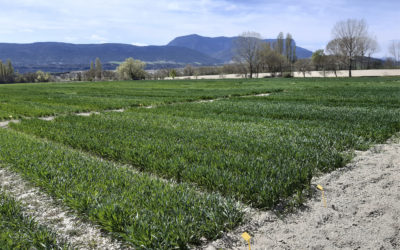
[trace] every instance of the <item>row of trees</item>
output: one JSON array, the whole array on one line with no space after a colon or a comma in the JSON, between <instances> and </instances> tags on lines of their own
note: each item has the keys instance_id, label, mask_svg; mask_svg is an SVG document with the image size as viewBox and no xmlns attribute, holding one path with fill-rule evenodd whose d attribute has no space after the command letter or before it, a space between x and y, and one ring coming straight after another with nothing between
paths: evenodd
<instances>
[{"instance_id":1,"label":"row of trees","mask_svg":"<svg viewBox=\"0 0 400 250\"><path fill-rule=\"evenodd\" d=\"M256 32L243 32L234 42L234 60L237 64L241 64L246 70L250 78L255 74L262 71L275 72L282 72L284 67L290 66L297 60L296 53L296 46L292 36L288 33L285 39L282 31L278 36L275 42L272 43L262 40L260 34Z\"/></svg>"},{"instance_id":2,"label":"row of trees","mask_svg":"<svg viewBox=\"0 0 400 250\"><path fill-rule=\"evenodd\" d=\"M89 70L85 72L84 77L85 79L83 80L91 81L95 80L96 81L100 81L103 79L104 75L102 64L99 58L96 58L95 63L91 62L90 63L90 68Z\"/></svg>"},{"instance_id":3,"label":"row of trees","mask_svg":"<svg viewBox=\"0 0 400 250\"><path fill-rule=\"evenodd\" d=\"M0 60L0 83L17 83L38 82L47 82L51 80L52 78L50 74L42 71L38 71L35 73L27 73L21 74L17 72L14 71L14 68L11 61L7 60L5 64Z\"/></svg>"},{"instance_id":4,"label":"row of trees","mask_svg":"<svg viewBox=\"0 0 400 250\"><path fill-rule=\"evenodd\" d=\"M89 70L85 71L67 73L58 75L59 80L76 81L87 81L118 80L139 80L148 78L148 74L144 69L146 64L139 60L135 60L132 58L128 58L117 67L116 71L107 70L103 70L102 64L99 58L96 58L95 62L90 62L90 66Z\"/></svg>"},{"instance_id":5,"label":"row of trees","mask_svg":"<svg viewBox=\"0 0 400 250\"><path fill-rule=\"evenodd\" d=\"M261 71L266 72L281 72L284 70L292 72L293 66L298 70L303 71L314 66L316 70L324 71L329 70L335 72L340 69L347 69L351 78L352 70L356 68L370 68L375 66L371 56L379 50L379 47L376 38L369 32L367 23L363 20L349 19L336 23L332 30L333 39L329 42L324 50L319 50L314 53L311 60L305 59L297 61L294 41L291 35L287 34L286 38L283 37L283 32L279 34L275 43L271 44L262 40L260 34L253 32L244 32L236 39L234 48L234 60L245 68L251 79L253 74ZM393 42L389 48L389 52L393 57L395 64L400 63L400 42Z\"/></svg>"},{"instance_id":6,"label":"row of trees","mask_svg":"<svg viewBox=\"0 0 400 250\"><path fill-rule=\"evenodd\" d=\"M338 22L334 27L332 31L333 39L327 44L326 49L327 53L332 56L337 64L341 64L345 65L348 69L350 78L352 75L352 70L354 67L357 60L364 60L364 58L371 58L371 55L378 51L378 44L375 38L370 34L368 30L368 26L364 20L349 19L347 20Z\"/></svg>"},{"instance_id":7,"label":"row of trees","mask_svg":"<svg viewBox=\"0 0 400 250\"><path fill-rule=\"evenodd\" d=\"M7 60L7 61L4 65L1 60L0 63L0 83L10 83L14 81L14 77L15 77L14 73L14 69L10 60Z\"/></svg>"}]
</instances>

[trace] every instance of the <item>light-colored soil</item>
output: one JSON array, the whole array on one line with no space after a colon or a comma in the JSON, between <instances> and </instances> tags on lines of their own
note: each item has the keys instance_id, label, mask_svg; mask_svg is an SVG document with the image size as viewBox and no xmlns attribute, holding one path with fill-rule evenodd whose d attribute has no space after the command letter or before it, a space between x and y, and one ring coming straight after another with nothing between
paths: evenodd
<instances>
[{"instance_id":1,"label":"light-colored soil","mask_svg":"<svg viewBox=\"0 0 400 250\"><path fill-rule=\"evenodd\" d=\"M357 77L380 76L400 76L400 69L376 69L374 70L352 70L352 76ZM175 77L174 80L198 79L241 79L247 77L243 74L226 74L222 75L209 75L193 76L189 76ZM340 70L335 73L330 71L322 72L324 71L314 71L306 72L305 76L308 77L348 77L348 70ZM261 73L257 74L253 74L253 78L264 78L273 76L269 73ZM292 76L302 78L304 73L298 72L294 72ZM172 78L166 76L165 80L173 80Z\"/></svg>"},{"instance_id":2,"label":"light-colored soil","mask_svg":"<svg viewBox=\"0 0 400 250\"><path fill-rule=\"evenodd\" d=\"M25 181L18 175L5 168L0 168L0 190L4 191L23 204L24 206L25 213L34 217L39 224L44 225L56 232L58 236L68 241L74 249L119 249L122 247L118 242L112 241L110 237L101 233L100 229L88 223L83 221L68 211L67 209L60 206L60 202L57 202L50 197L31 185Z\"/></svg>"},{"instance_id":3,"label":"light-colored soil","mask_svg":"<svg viewBox=\"0 0 400 250\"><path fill-rule=\"evenodd\" d=\"M94 114L97 115L101 113L99 112L83 112L81 113L76 113L75 115L79 116L83 116L86 117L90 116Z\"/></svg>"},{"instance_id":4,"label":"light-colored soil","mask_svg":"<svg viewBox=\"0 0 400 250\"><path fill-rule=\"evenodd\" d=\"M379 77L384 76L399 76L400 74L400 70L398 69L372 69L370 70L353 70L352 72L352 76L355 77L371 77L375 76ZM322 72L324 71L314 71L308 72L304 75L307 77L347 77L350 75L349 74L348 70L340 70L336 72L336 76L334 72L330 71ZM299 72L295 72L293 77L303 77L303 74Z\"/></svg>"},{"instance_id":5,"label":"light-colored soil","mask_svg":"<svg viewBox=\"0 0 400 250\"><path fill-rule=\"evenodd\" d=\"M39 117L38 119L46 121L51 121L55 119L55 116L49 116L47 117Z\"/></svg>"},{"instance_id":6,"label":"light-colored soil","mask_svg":"<svg viewBox=\"0 0 400 250\"><path fill-rule=\"evenodd\" d=\"M0 128L7 128L10 122L17 123L21 121L18 120L10 120L6 121L0 121Z\"/></svg>"},{"instance_id":7,"label":"light-colored soil","mask_svg":"<svg viewBox=\"0 0 400 250\"><path fill-rule=\"evenodd\" d=\"M253 95L253 96L258 97L263 97L268 96L271 94L269 93L264 93L260 94Z\"/></svg>"},{"instance_id":8,"label":"light-colored soil","mask_svg":"<svg viewBox=\"0 0 400 250\"><path fill-rule=\"evenodd\" d=\"M323 186L328 207L324 208L321 191L316 189L312 199L307 202L304 207L295 213L279 218L271 212L252 212L250 223L226 235L221 239L209 245L207 249L223 248L228 249L248 249L247 243L239 236L245 231L249 232L252 236L252 249L400 249L400 141L398 137L383 145L377 145L365 152L358 152L356 158L344 168L338 170L313 180L314 184Z\"/></svg>"}]
</instances>

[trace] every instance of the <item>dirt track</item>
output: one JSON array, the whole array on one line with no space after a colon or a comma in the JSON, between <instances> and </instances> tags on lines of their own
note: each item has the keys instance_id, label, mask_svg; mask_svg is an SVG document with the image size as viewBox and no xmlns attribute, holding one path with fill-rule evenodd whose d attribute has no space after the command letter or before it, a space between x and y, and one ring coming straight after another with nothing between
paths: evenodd
<instances>
[{"instance_id":1,"label":"dirt track","mask_svg":"<svg viewBox=\"0 0 400 250\"><path fill-rule=\"evenodd\" d=\"M355 77L360 77L395 76L400 76L400 69L375 69L373 70L353 70L351 74ZM187 79L237 79L246 78L244 74L223 74L221 75L209 75L193 76L189 76L175 77L174 79L178 80L178 79L182 80ZM348 77L348 70L339 70L335 73L331 71L314 71L306 72L305 77ZM253 75L253 78L260 78L271 77L271 73L260 73ZM299 72L293 72L293 76L295 77L304 78L303 73ZM166 77L165 80L172 80L172 77Z\"/></svg>"},{"instance_id":2,"label":"dirt track","mask_svg":"<svg viewBox=\"0 0 400 250\"><path fill-rule=\"evenodd\" d=\"M324 187L327 200L327 208L324 207L320 190L315 192L314 198L308 201L303 209L282 219L278 218L270 212L260 212L256 213L249 224L227 235L222 239L210 244L207 249L213 249L221 247L227 249L249 249L239 235L246 230L253 235L252 244L252 249L400 249L400 139L392 139L388 144L378 145L365 152L359 152L354 160L346 167L314 180L313 184L319 184Z\"/></svg>"}]
</instances>

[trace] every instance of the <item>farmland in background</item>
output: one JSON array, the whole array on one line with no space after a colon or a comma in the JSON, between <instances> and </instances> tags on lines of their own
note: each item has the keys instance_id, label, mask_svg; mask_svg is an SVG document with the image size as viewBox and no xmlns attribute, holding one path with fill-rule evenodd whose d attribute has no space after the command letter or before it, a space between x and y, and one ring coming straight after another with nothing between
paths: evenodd
<instances>
[{"instance_id":1,"label":"farmland in background","mask_svg":"<svg viewBox=\"0 0 400 250\"><path fill-rule=\"evenodd\" d=\"M243 223L244 213L236 201L255 208L268 209L294 197L301 203L303 190L308 189L313 176L344 166L352 158L354 150L365 150L374 144L384 142L400 129L400 77L387 78L321 79L282 79L118 82L96 83L12 85L0 86L0 118L21 117L37 117L55 114L65 114L52 121L25 118L18 124L10 124L11 130L0 130L0 162L59 199L78 214L99 225L113 236L137 247L163 248L184 247L201 244L203 238L211 240ZM74 116L73 111L98 111L125 108L123 113L103 113L86 117ZM247 96L258 93L272 93L268 96ZM196 102L208 99L219 99L212 102Z\"/></svg>"}]
</instances>

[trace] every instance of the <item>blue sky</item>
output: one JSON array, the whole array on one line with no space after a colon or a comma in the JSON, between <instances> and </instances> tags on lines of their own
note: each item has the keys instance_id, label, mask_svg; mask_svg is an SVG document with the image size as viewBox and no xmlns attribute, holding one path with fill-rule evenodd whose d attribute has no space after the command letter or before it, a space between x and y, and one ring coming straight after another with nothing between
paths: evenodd
<instances>
[{"instance_id":1,"label":"blue sky","mask_svg":"<svg viewBox=\"0 0 400 250\"><path fill-rule=\"evenodd\" d=\"M197 33L204 36L235 36L245 31L257 31L265 38L275 38L280 31L285 33L290 32L300 46L313 50L324 48L326 44L331 38L331 30L336 22L350 18L365 19L369 25L370 31L377 39L380 45L380 51L377 56L387 56L387 47L391 40L400 40L400 0L264 0L250 0L246 1L232 0L114 0L0 0L0 42L9 42L26 43L42 41L52 41L78 43L100 43L111 42L144 45L164 45L177 36Z\"/></svg>"}]
</instances>

